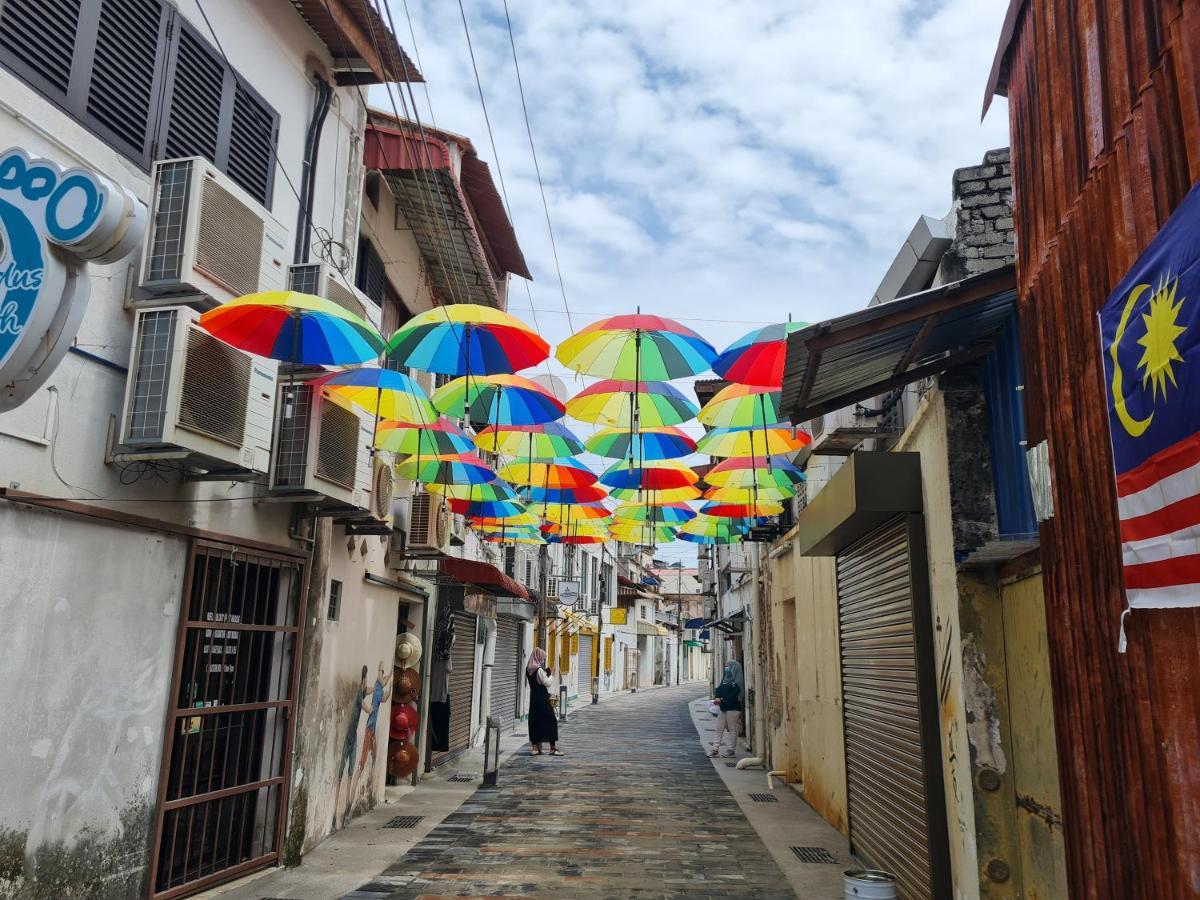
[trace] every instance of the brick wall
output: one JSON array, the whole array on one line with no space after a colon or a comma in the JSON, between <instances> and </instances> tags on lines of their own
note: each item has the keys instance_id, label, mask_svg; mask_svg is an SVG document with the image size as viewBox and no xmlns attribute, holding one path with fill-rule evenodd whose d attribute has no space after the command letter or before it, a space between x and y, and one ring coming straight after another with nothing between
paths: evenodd
<instances>
[{"instance_id":1,"label":"brick wall","mask_svg":"<svg viewBox=\"0 0 1200 900\"><path fill-rule=\"evenodd\" d=\"M955 171L953 181L955 236L941 263L937 280L942 283L955 281L1000 267L1015 260L1015 247L1013 226L1013 197L1009 149L1005 148L987 152L981 165L962 168Z\"/></svg>"}]
</instances>

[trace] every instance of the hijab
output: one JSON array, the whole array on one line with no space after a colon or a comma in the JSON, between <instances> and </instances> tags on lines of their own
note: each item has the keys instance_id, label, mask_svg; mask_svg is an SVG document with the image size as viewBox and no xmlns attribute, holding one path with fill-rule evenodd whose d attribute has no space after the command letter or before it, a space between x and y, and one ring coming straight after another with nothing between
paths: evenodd
<instances>
[{"instance_id":1,"label":"hijab","mask_svg":"<svg viewBox=\"0 0 1200 900\"><path fill-rule=\"evenodd\" d=\"M527 673L532 674L545 666L547 659L547 655L545 649L539 647L532 649L527 665Z\"/></svg>"},{"instance_id":2,"label":"hijab","mask_svg":"<svg viewBox=\"0 0 1200 900\"><path fill-rule=\"evenodd\" d=\"M722 682L722 685L734 685L737 689L737 695L740 699L744 694L744 681L742 667L738 661L734 660L730 660L725 664Z\"/></svg>"}]
</instances>

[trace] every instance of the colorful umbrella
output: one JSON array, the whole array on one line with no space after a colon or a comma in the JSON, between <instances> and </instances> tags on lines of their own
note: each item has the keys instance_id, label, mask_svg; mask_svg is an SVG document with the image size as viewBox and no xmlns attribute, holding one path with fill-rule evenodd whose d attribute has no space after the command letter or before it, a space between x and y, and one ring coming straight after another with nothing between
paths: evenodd
<instances>
[{"instance_id":1,"label":"colorful umbrella","mask_svg":"<svg viewBox=\"0 0 1200 900\"><path fill-rule=\"evenodd\" d=\"M700 514L693 520L685 524L679 531L679 536L682 537L686 534L697 536L726 537L744 534L748 528L744 525L726 518L719 518L704 514Z\"/></svg>"},{"instance_id":2,"label":"colorful umbrella","mask_svg":"<svg viewBox=\"0 0 1200 900\"><path fill-rule=\"evenodd\" d=\"M779 502L761 500L755 503L707 503L701 507L700 512L705 515L714 517L740 519L780 515L785 507Z\"/></svg>"},{"instance_id":3,"label":"colorful umbrella","mask_svg":"<svg viewBox=\"0 0 1200 900\"><path fill-rule=\"evenodd\" d=\"M527 511L508 516L489 517L485 516L467 517L468 524L476 528L505 527L511 529L515 527L526 526L536 528L540 523L538 517Z\"/></svg>"},{"instance_id":4,"label":"colorful umbrella","mask_svg":"<svg viewBox=\"0 0 1200 900\"><path fill-rule=\"evenodd\" d=\"M752 485L748 487L712 487L704 492L703 499L718 502L754 502L755 500L778 501L791 498L797 492L793 486L757 486Z\"/></svg>"},{"instance_id":5,"label":"colorful umbrella","mask_svg":"<svg viewBox=\"0 0 1200 900\"><path fill-rule=\"evenodd\" d=\"M386 420L390 420L429 425L437 421L438 416L424 390L407 374L375 367L342 370L309 381L313 391L323 388Z\"/></svg>"},{"instance_id":6,"label":"colorful umbrella","mask_svg":"<svg viewBox=\"0 0 1200 900\"><path fill-rule=\"evenodd\" d=\"M743 384L763 386L777 390L781 387L786 357L787 335L806 327L806 323L789 322L769 325L752 331L735 341L713 360L712 370L727 380Z\"/></svg>"},{"instance_id":7,"label":"colorful umbrella","mask_svg":"<svg viewBox=\"0 0 1200 900\"><path fill-rule=\"evenodd\" d=\"M794 430L789 424L775 423L766 427L722 427L712 429L697 442L697 452L723 457L787 454L799 450L811 443L811 436L800 430Z\"/></svg>"},{"instance_id":8,"label":"colorful umbrella","mask_svg":"<svg viewBox=\"0 0 1200 900\"><path fill-rule=\"evenodd\" d=\"M597 480L596 474L583 463L571 456L546 460L518 459L503 467L498 473L500 477L515 484L536 486L547 489L577 488L595 484Z\"/></svg>"},{"instance_id":9,"label":"colorful umbrella","mask_svg":"<svg viewBox=\"0 0 1200 900\"><path fill-rule=\"evenodd\" d=\"M469 436L444 415L429 425L402 421L381 421L377 428L375 444L376 448L393 452L403 456L419 455L423 456L446 455L469 453L474 452L474 444Z\"/></svg>"},{"instance_id":10,"label":"colorful umbrella","mask_svg":"<svg viewBox=\"0 0 1200 900\"><path fill-rule=\"evenodd\" d=\"M579 522L559 522L551 521L544 523L541 527L542 532L546 534L593 534L608 535L609 522L601 520L586 520Z\"/></svg>"},{"instance_id":11,"label":"colorful umbrella","mask_svg":"<svg viewBox=\"0 0 1200 900\"><path fill-rule=\"evenodd\" d=\"M395 468L395 475L399 478L443 485L475 485L493 481L496 476L492 469L480 458L474 454L457 454L424 458L412 457L397 464Z\"/></svg>"},{"instance_id":12,"label":"colorful umbrella","mask_svg":"<svg viewBox=\"0 0 1200 900\"><path fill-rule=\"evenodd\" d=\"M384 350L384 342L378 331L366 321L333 302L317 296L290 291L265 291L238 297L204 313L199 320L200 325L223 342L248 352L293 364L314 365L356 365L377 359Z\"/></svg>"},{"instance_id":13,"label":"colorful umbrella","mask_svg":"<svg viewBox=\"0 0 1200 900\"><path fill-rule=\"evenodd\" d=\"M657 489L652 492L636 488L616 488L609 493L613 499L621 501L634 501L641 503L649 499L655 505L693 500L701 497L702 491L695 484L681 487L666 489Z\"/></svg>"},{"instance_id":14,"label":"colorful umbrella","mask_svg":"<svg viewBox=\"0 0 1200 900\"><path fill-rule=\"evenodd\" d=\"M469 517L483 517L500 518L519 514L525 512L525 506L519 502L499 500L493 501L473 501L463 498L451 497L445 502L452 512Z\"/></svg>"},{"instance_id":15,"label":"colorful umbrella","mask_svg":"<svg viewBox=\"0 0 1200 900\"><path fill-rule=\"evenodd\" d=\"M533 486L523 489L522 496L527 502L534 503L557 504L588 504L602 501L609 496L609 491L597 484L572 488L565 488L561 489ZM701 491L697 490L695 496L699 496Z\"/></svg>"},{"instance_id":16,"label":"colorful umbrella","mask_svg":"<svg viewBox=\"0 0 1200 900\"><path fill-rule=\"evenodd\" d=\"M635 437L630 431L620 428L603 428L591 436L585 444L587 450L600 456L617 459L634 458L642 460L656 460L677 458L689 455L696 450L696 442L685 432L674 426L647 427L643 426Z\"/></svg>"},{"instance_id":17,"label":"colorful umbrella","mask_svg":"<svg viewBox=\"0 0 1200 900\"><path fill-rule=\"evenodd\" d=\"M649 545L653 544L668 543L674 540L676 533L675 529L665 526L653 527L645 523L638 523L627 522L614 524L609 530L612 537L623 542Z\"/></svg>"},{"instance_id":18,"label":"colorful umbrella","mask_svg":"<svg viewBox=\"0 0 1200 900\"><path fill-rule=\"evenodd\" d=\"M696 512L690 507L683 503L671 503L659 505L635 504L618 505L614 513L616 519L621 520L639 522L648 522L654 524L675 525L685 523L696 517Z\"/></svg>"},{"instance_id":19,"label":"colorful umbrella","mask_svg":"<svg viewBox=\"0 0 1200 900\"><path fill-rule=\"evenodd\" d=\"M571 545L596 545L606 543L610 539L604 535L578 534L551 534L553 535L546 535L546 543L557 543Z\"/></svg>"},{"instance_id":20,"label":"colorful umbrella","mask_svg":"<svg viewBox=\"0 0 1200 900\"><path fill-rule=\"evenodd\" d=\"M743 456L736 456L721 459L709 468L704 477L709 484L721 484L720 476L731 472L735 473L745 470L769 470L784 473L793 483L807 480L803 471L785 456L755 456L755 457Z\"/></svg>"},{"instance_id":21,"label":"colorful umbrella","mask_svg":"<svg viewBox=\"0 0 1200 900\"><path fill-rule=\"evenodd\" d=\"M743 538L745 532L733 531L710 535L697 534L680 530L676 535L677 539L695 544L708 545L730 544L740 542Z\"/></svg>"},{"instance_id":22,"label":"colorful umbrella","mask_svg":"<svg viewBox=\"0 0 1200 900\"><path fill-rule=\"evenodd\" d=\"M445 375L491 374L512 373L540 363L549 356L549 346L539 335L518 319L491 307L473 304L456 304L434 308L417 315L393 334L387 343L387 356L402 365Z\"/></svg>"},{"instance_id":23,"label":"colorful umbrella","mask_svg":"<svg viewBox=\"0 0 1200 900\"><path fill-rule=\"evenodd\" d=\"M778 422L781 418L779 409L781 392L770 388L731 383L718 392L696 415L700 422L711 427L741 427L754 426L762 428Z\"/></svg>"},{"instance_id":24,"label":"colorful umbrella","mask_svg":"<svg viewBox=\"0 0 1200 900\"><path fill-rule=\"evenodd\" d=\"M739 468L718 472L710 470L704 477L707 483L716 487L741 489L764 488L776 488L794 491L793 485L805 480L803 472L780 469L750 468Z\"/></svg>"},{"instance_id":25,"label":"colorful umbrella","mask_svg":"<svg viewBox=\"0 0 1200 900\"><path fill-rule=\"evenodd\" d=\"M475 437L475 443L480 449L490 452L539 459L572 456L584 452L584 444L561 422L553 421L538 425L490 425L479 432Z\"/></svg>"},{"instance_id":26,"label":"colorful umbrella","mask_svg":"<svg viewBox=\"0 0 1200 900\"><path fill-rule=\"evenodd\" d=\"M716 356L714 348L695 332L670 319L640 313L635 315L621 315L603 319L588 326L558 345L555 356L565 365L583 374L601 377L645 381L662 381L696 375L709 369Z\"/></svg>"},{"instance_id":27,"label":"colorful umbrella","mask_svg":"<svg viewBox=\"0 0 1200 900\"><path fill-rule=\"evenodd\" d=\"M697 408L678 389L666 382L637 382L625 380L603 380L590 385L566 403L566 414L579 421L631 428L635 420L630 408L636 398L638 424L653 427L678 424L689 420L697 414Z\"/></svg>"},{"instance_id":28,"label":"colorful umbrella","mask_svg":"<svg viewBox=\"0 0 1200 900\"><path fill-rule=\"evenodd\" d=\"M613 514L608 508L599 503L579 504L555 504L536 503L528 505L530 512L540 516L550 522L581 522L589 520L611 519Z\"/></svg>"},{"instance_id":29,"label":"colorful umbrella","mask_svg":"<svg viewBox=\"0 0 1200 900\"><path fill-rule=\"evenodd\" d=\"M435 390L432 403L442 412L456 415L460 411L473 423L501 425L539 425L556 420L564 414L564 405L546 388L522 376L509 374L458 377Z\"/></svg>"},{"instance_id":30,"label":"colorful umbrella","mask_svg":"<svg viewBox=\"0 0 1200 900\"><path fill-rule=\"evenodd\" d=\"M480 484L440 484L432 483L426 485L426 490L441 494L448 499L455 499L471 501L518 501L517 494L507 482L499 479Z\"/></svg>"},{"instance_id":31,"label":"colorful umbrella","mask_svg":"<svg viewBox=\"0 0 1200 900\"><path fill-rule=\"evenodd\" d=\"M614 464L600 476L600 482L612 488L629 488L654 491L677 488L693 485L699 480L699 476L687 465L675 459L647 460L632 466L628 460L622 460Z\"/></svg>"},{"instance_id":32,"label":"colorful umbrella","mask_svg":"<svg viewBox=\"0 0 1200 900\"><path fill-rule=\"evenodd\" d=\"M547 540L539 534L535 532L529 533L522 532L515 535L508 535L502 531L498 532L485 532L480 535L481 539L490 543L534 544L546 544Z\"/></svg>"}]
</instances>

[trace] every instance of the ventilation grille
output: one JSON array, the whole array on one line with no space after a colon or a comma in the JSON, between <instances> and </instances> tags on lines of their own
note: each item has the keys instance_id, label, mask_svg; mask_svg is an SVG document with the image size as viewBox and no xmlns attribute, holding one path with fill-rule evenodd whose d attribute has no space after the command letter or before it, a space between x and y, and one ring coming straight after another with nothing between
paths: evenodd
<instances>
[{"instance_id":1,"label":"ventilation grille","mask_svg":"<svg viewBox=\"0 0 1200 900\"><path fill-rule=\"evenodd\" d=\"M296 292L316 295L320 295L320 285L321 263L301 264L290 266L288 270L288 289Z\"/></svg>"},{"instance_id":2,"label":"ventilation grille","mask_svg":"<svg viewBox=\"0 0 1200 900\"><path fill-rule=\"evenodd\" d=\"M224 343L198 328L188 328L187 353L182 384L178 423L182 427L198 432L237 447L244 444L246 414L251 364L249 356Z\"/></svg>"},{"instance_id":3,"label":"ventilation grille","mask_svg":"<svg viewBox=\"0 0 1200 900\"><path fill-rule=\"evenodd\" d=\"M170 114L166 142L166 157L202 156L215 162L220 127L224 74L224 65L189 28L185 27L180 30Z\"/></svg>"},{"instance_id":4,"label":"ventilation grille","mask_svg":"<svg viewBox=\"0 0 1200 900\"><path fill-rule=\"evenodd\" d=\"M391 510L394 492L394 477L391 465L383 460L377 459L375 465L373 476L371 504L372 512L375 518L381 521L387 520L391 514Z\"/></svg>"},{"instance_id":5,"label":"ventilation grille","mask_svg":"<svg viewBox=\"0 0 1200 900\"><path fill-rule=\"evenodd\" d=\"M452 776L448 779L449 782L460 783L469 783L474 781L478 777L474 774L464 773L459 773Z\"/></svg>"},{"instance_id":6,"label":"ventilation grille","mask_svg":"<svg viewBox=\"0 0 1200 900\"><path fill-rule=\"evenodd\" d=\"M160 27L163 10L160 0L105 0L101 10L95 50L94 66L87 102L87 112L139 157L144 153L155 81Z\"/></svg>"},{"instance_id":7,"label":"ventilation grille","mask_svg":"<svg viewBox=\"0 0 1200 900\"><path fill-rule=\"evenodd\" d=\"M421 491L412 496L410 504L410 513L408 534L410 546L428 547L436 545L435 537L432 532L433 526L433 513L432 498L427 492Z\"/></svg>"},{"instance_id":8,"label":"ventilation grille","mask_svg":"<svg viewBox=\"0 0 1200 900\"><path fill-rule=\"evenodd\" d=\"M777 803L778 799L775 795L767 793L752 793L748 795L752 802L759 803Z\"/></svg>"},{"instance_id":9,"label":"ventilation grille","mask_svg":"<svg viewBox=\"0 0 1200 900\"><path fill-rule=\"evenodd\" d=\"M175 325L178 313L174 310L160 310L143 313L139 318L136 338L134 380L129 403L125 440L130 443L160 442L163 438Z\"/></svg>"},{"instance_id":10,"label":"ventilation grille","mask_svg":"<svg viewBox=\"0 0 1200 900\"><path fill-rule=\"evenodd\" d=\"M360 418L354 413L331 402L323 402L317 451L316 476L351 490L355 487Z\"/></svg>"},{"instance_id":11,"label":"ventilation grille","mask_svg":"<svg viewBox=\"0 0 1200 900\"><path fill-rule=\"evenodd\" d=\"M366 309L359 300L357 296L335 278L331 276L327 281L326 288L326 298L360 317L366 317Z\"/></svg>"},{"instance_id":12,"label":"ventilation grille","mask_svg":"<svg viewBox=\"0 0 1200 900\"><path fill-rule=\"evenodd\" d=\"M203 183L202 204L196 252L196 266L238 295L252 293L258 290L264 231L263 222L256 214L209 176Z\"/></svg>"},{"instance_id":13,"label":"ventilation grille","mask_svg":"<svg viewBox=\"0 0 1200 900\"><path fill-rule=\"evenodd\" d=\"M289 385L282 388L279 420L277 428L278 440L274 457L274 488L301 489L305 486L307 464L309 425L311 418L312 390L308 385Z\"/></svg>"},{"instance_id":14,"label":"ventilation grille","mask_svg":"<svg viewBox=\"0 0 1200 900\"><path fill-rule=\"evenodd\" d=\"M789 848L799 861L811 864L830 864L834 865L838 864L838 860L828 850L818 847L800 847L794 846Z\"/></svg>"},{"instance_id":15,"label":"ventilation grille","mask_svg":"<svg viewBox=\"0 0 1200 900\"><path fill-rule=\"evenodd\" d=\"M423 820L424 816L398 816L393 818L383 825L382 828L403 828L407 829L416 827Z\"/></svg>"},{"instance_id":16,"label":"ventilation grille","mask_svg":"<svg viewBox=\"0 0 1200 900\"><path fill-rule=\"evenodd\" d=\"M188 161L162 164L157 171L153 229L145 280L150 283L161 282L178 282L182 276L182 264L184 253L184 239L187 222L187 202L192 166Z\"/></svg>"},{"instance_id":17,"label":"ventilation grille","mask_svg":"<svg viewBox=\"0 0 1200 900\"><path fill-rule=\"evenodd\" d=\"M80 0L8 0L0 4L0 46L44 78L58 92L65 95L68 89L80 10ZM48 22L54 27L46 27Z\"/></svg>"},{"instance_id":18,"label":"ventilation grille","mask_svg":"<svg viewBox=\"0 0 1200 900\"><path fill-rule=\"evenodd\" d=\"M233 114L231 125L227 174L242 188L265 204L269 199L275 142L275 118L269 108L246 90L239 81L235 92Z\"/></svg>"},{"instance_id":19,"label":"ventilation grille","mask_svg":"<svg viewBox=\"0 0 1200 900\"><path fill-rule=\"evenodd\" d=\"M736 768L738 763L735 761L730 761L723 764L728 768Z\"/></svg>"}]
</instances>

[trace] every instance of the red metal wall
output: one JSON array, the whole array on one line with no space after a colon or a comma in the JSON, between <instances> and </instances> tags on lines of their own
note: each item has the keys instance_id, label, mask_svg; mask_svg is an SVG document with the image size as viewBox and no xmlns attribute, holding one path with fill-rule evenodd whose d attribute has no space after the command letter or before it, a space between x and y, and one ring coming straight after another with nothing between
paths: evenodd
<instances>
[{"instance_id":1,"label":"red metal wall","mask_svg":"<svg viewBox=\"0 0 1200 900\"><path fill-rule=\"evenodd\" d=\"M1073 897L1200 897L1200 610L1138 611L1127 620L1128 655L1116 653L1122 598L1116 509L1096 313L1104 300L1200 174L1200 0L1027 0L1010 46L1008 83L1030 443L1048 439L1055 487L1056 516L1043 526L1043 556L1067 847Z\"/></svg>"}]
</instances>

